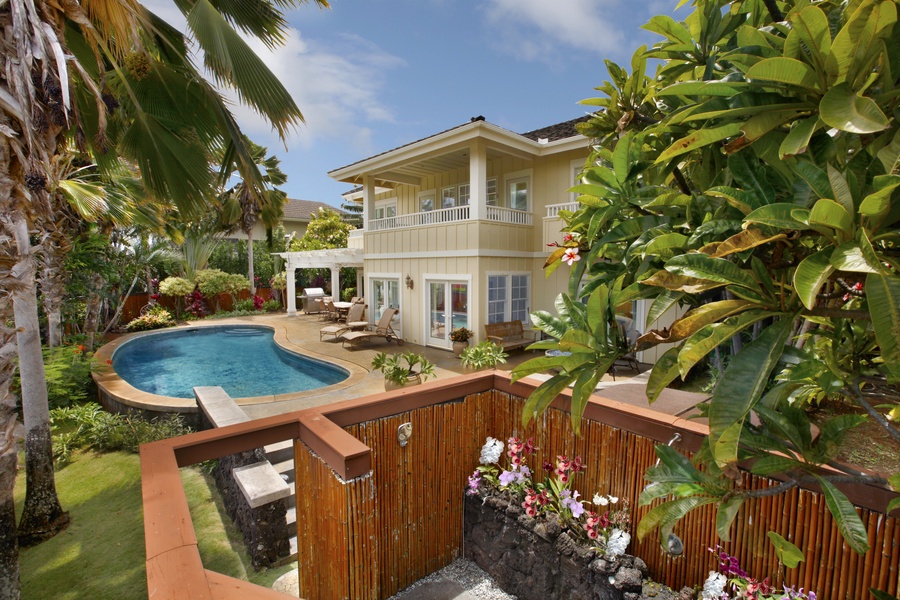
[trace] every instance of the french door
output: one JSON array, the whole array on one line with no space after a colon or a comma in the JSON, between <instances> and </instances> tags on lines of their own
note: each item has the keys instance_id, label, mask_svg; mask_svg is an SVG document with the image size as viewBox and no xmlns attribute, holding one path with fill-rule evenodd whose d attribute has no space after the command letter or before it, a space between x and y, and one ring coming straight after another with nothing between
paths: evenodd
<instances>
[{"instance_id":1,"label":"french door","mask_svg":"<svg viewBox=\"0 0 900 600\"><path fill-rule=\"evenodd\" d=\"M427 344L433 346L447 348L451 347L450 331L463 327L470 328L469 311L469 282L457 281L441 281L429 280L428 285L428 303Z\"/></svg>"}]
</instances>

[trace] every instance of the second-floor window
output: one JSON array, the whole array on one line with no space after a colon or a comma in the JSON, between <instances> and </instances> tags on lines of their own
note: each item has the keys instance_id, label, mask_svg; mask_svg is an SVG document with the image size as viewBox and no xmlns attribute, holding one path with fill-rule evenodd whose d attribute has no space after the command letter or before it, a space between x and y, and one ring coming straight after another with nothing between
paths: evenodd
<instances>
[{"instance_id":1,"label":"second-floor window","mask_svg":"<svg viewBox=\"0 0 900 600\"><path fill-rule=\"evenodd\" d=\"M527 176L522 178L512 179L507 182L508 202L509 208L517 210L527 211L529 203L529 184Z\"/></svg>"},{"instance_id":2,"label":"second-floor window","mask_svg":"<svg viewBox=\"0 0 900 600\"><path fill-rule=\"evenodd\" d=\"M456 186L450 186L442 189L442 195L441 208L451 208L457 206L457 199L458 195Z\"/></svg>"},{"instance_id":3,"label":"second-floor window","mask_svg":"<svg viewBox=\"0 0 900 600\"><path fill-rule=\"evenodd\" d=\"M396 201L388 201L386 202L376 204L374 218L379 219L395 217L397 213Z\"/></svg>"},{"instance_id":4,"label":"second-floor window","mask_svg":"<svg viewBox=\"0 0 900 600\"><path fill-rule=\"evenodd\" d=\"M486 204L489 206L494 206L498 205L497 178L489 178L486 183Z\"/></svg>"},{"instance_id":5,"label":"second-floor window","mask_svg":"<svg viewBox=\"0 0 900 600\"><path fill-rule=\"evenodd\" d=\"M435 198L433 194L428 194L419 196L419 208L421 212L426 212L434 210L435 208L434 204Z\"/></svg>"}]
</instances>

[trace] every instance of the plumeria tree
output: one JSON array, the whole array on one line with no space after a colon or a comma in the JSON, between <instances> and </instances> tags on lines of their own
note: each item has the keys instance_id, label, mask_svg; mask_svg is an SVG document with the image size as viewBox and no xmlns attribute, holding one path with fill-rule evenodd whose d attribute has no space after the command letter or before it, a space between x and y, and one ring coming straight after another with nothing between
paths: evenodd
<instances>
[{"instance_id":1,"label":"plumeria tree","mask_svg":"<svg viewBox=\"0 0 900 600\"><path fill-rule=\"evenodd\" d=\"M648 324L679 303L690 309L667 329L647 332L638 340L639 348L675 344L654 364L646 391L651 404L671 381L686 377L716 351L727 349L733 354L713 393L707 413L711 433L692 462L665 445L658 448L660 463L646 472L650 484L639 501L655 504L636 529L640 537L657 530L663 540L683 515L700 506L717 505L717 533L725 541L743 503L804 484L818 484L846 542L861 555L870 547L860 518L840 487L853 481L900 487L900 474L885 477L862 474L835 462L845 432L865 419L879 423L894 440L900 441L893 419L900 416L900 230L900 124L897 120L900 42L897 1L696 0L683 22L659 15L644 26L662 41L636 50L629 70L607 61L610 80L597 87L601 95L583 102L598 109L580 128L594 148L578 186L580 209L565 215L569 237L549 258L546 269L571 268L570 290L557 301L557 314L534 314L534 324L554 337L531 347L560 350L569 354L531 360L513 371L515 379L552 368L558 371L529 397L523 416L525 423L547 407L563 388L572 385L572 416L575 427L600 376L624 349L616 338L615 307L641 298L650 301ZM829 395L837 395L859 406L866 415L842 415L820 424L817 437L803 406ZM759 491L741 486L740 462L759 476L779 475L784 483ZM650 60L658 62L654 75L647 75Z\"/></svg>"}]
</instances>

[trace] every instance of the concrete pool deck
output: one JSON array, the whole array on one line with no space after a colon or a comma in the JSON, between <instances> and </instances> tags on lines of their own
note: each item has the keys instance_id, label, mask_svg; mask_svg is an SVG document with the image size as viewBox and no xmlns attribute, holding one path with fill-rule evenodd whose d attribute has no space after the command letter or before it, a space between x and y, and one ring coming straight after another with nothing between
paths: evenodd
<instances>
[{"instance_id":1,"label":"concrete pool deck","mask_svg":"<svg viewBox=\"0 0 900 600\"><path fill-rule=\"evenodd\" d=\"M236 399L251 420L384 392L384 381L381 373L371 369L372 358L379 352L393 353L411 351L421 354L435 364L437 379L443 379L470 372L451 351L422 346L407 342L402 346L377 337L359 345L357 349L343 349L340 337L320 341L319 330L328 325L317 316L298 313L295 317L281 313L246 317L194 321L180 326L175 329L242 324L262 325L274 329L276 342L285 348L316 359L325 360L345 368L350 374L347 380L321 389L282 395ZM153 412L196 412L196 400L163 397L140 391L123 380L106 364L119 345L139 335L150 335L174 330L170 328L145 333L124 335L98 349L95 360L102 366L93 376L107 397L104 405L116 402L132 409ZM647 402L643 392L650 365L641 365L642 374L625 367L618 368L615 383L611 375L605 374L598 388L598 395L647 408ZM703 395L668 390L678 397L660 399L652 408L661 412L680 416L705 399ZM506 372L537 354L523 350L509 352L508 362L497 367ZM623 386L629 379L639 375L631 385Z\"/></svg>"}]
</instances>

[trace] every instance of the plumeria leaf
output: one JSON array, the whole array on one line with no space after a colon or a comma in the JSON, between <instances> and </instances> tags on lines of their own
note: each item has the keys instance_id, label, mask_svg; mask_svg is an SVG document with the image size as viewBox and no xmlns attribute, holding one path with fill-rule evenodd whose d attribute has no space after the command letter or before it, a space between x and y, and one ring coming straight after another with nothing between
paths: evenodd
<instances>
[{"instance_id":1,"label":"plumeria leaf","mask_svg":"<svg viewBox=\"0 0 900 600\"><path fill-rule=\"evenodd\" d=\"M869 549L867 532L855 508L845 495L841 492L829 481L818 475L814 475L820 484L825 497L826 504L834 519L842 536L849 546L860 555L864 555Z\"/></svg>"},{"instance_id":2,"label":"plumeria leaf","mask_svg":"<svg viewBox=\"0 0 900 600\"><path fill-rule=\"evenodd\" d=\"M868 298L869 312L871 316L876 338L881 349L881 353L889 382L894 383L900 382L900 277L875 274L869 274L866 278L866 293Z\"/></svg>"},{"instance_id":3,"label":"plumeria leaf","mask_svg":"<svg viewBox=\"0 0 900 600\"><path fill-rule=\"evenodd\" d=\"M650 405L656 400L661 392L673 381L679 376L679 372L677 363L678 347L673 347L666 351L656 362L649 376L646 388L646 392Z\"/></svg>"},{"instance_id":4,"label":"plumeria leaf","mask_svg":"<svg viewBox=\"0 0 900 600\"><path fill-rule=\"evenodd\" d=\"M657 528L676 522L692 510L716 502L717 498L702 496L690 496L663 503L649 511L640 521L637 528L637 534L638 540L642 540L649 533Z\"/></svg>"},{"instance_id":5,"label":"plumeria leaf","mask_svg":"<svg viewBox=\"0 0 900 600\"><path fill-rule=\"evenodd\" d=\"M799 297L807 309L812 309L816 304L816 297L822 287L834 271L834 266L828 261L833 251L831 248L825 248L803 259L795 270L793 282Z\"/></svg>"},{"instance_id":6,"label":"plumeria leaf","mask_svg":"<svg viewBox=\"0 0 900 600\"><path fill-rule=\"evenodd\" d=\"M723 502L717 507L716 520L716 529L718 537L725 542L730 541L730 530L735 519L744 501L743 497L739 496L734 496Z\"/></svg>"},{"instance_id":7,"label":"plumeria leaf","mask_svg":"<svg viewBox=\"0 0 900 600\"><path fill-rule=\"evenodd\" d=\"M774 548L778 560L788 568L796 568L800 562L805 561L805 557L799 548L774 531L768 531L767 535Z\"/></svg>"}]
</instances>

